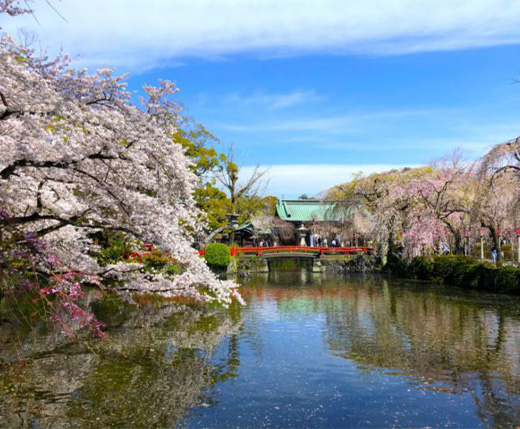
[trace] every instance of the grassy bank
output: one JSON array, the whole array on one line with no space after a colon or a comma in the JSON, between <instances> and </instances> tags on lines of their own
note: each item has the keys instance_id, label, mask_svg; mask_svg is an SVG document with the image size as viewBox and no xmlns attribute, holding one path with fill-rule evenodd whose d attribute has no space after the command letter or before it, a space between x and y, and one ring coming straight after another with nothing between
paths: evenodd
<instances>
[{"instance_id":1,"label":"grassy bank","mask_svg":"<svg viewBox=\"0 0 520 429\"><path fill-rule=\"evenodd\" d=\"M400 258L394 255L389 255L387 263L383 269L384 272L392 276L399 277L440 282L460 287L509 294L520 294L520 268L513 266L502 266L498 267L490 263L474 261L474 259L462 256L451 256L417 257L410 260Z\"/></svg>"}]
</instances>

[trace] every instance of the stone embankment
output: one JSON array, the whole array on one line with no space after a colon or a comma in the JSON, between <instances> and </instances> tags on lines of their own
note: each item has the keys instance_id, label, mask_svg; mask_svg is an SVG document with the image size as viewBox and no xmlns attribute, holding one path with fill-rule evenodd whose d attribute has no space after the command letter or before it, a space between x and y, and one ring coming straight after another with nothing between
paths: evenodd
<instances>
[{"instance_id":1,"label":"stone embankment","mask_svg":"<svg viewBox=\"0 0 520 429\"><path fill-rule=\"evenodd\" d=\"M242 257L234 259L228 269L228 274L236 274L240 276L246 276L250 274L263 273L267 273L272 270L291 271L297 270L305 268L314 273L368 273L379 272L382 268L375 257L366 255L353 255L348 257L342 256L333 256L310 259L311 258L302 259L292 258L269 260L260 256L252 256Z\"/></svg>"}]
</instances>

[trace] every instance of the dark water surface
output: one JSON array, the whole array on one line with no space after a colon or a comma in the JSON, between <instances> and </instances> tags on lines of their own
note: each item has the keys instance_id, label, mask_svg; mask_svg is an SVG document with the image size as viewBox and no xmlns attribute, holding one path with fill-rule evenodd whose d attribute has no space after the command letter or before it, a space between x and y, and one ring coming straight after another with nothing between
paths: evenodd
<instances>
[{"instance_id":1,"label":"dark water surface","mask_svg":"<svg viewBox=\"0 0 520 429\"><path fill-rule=\"evenodd\" d=\"M225 311L217 309L192 309L155 303L139 309L107 300L92 304L110 327L108 340L69 344L60 336L43 330L27 334L3 324L0 342L3 363L0 367L0 427L9 427L277 427L516 427L520 425L520 303L519 298L452 290L433 285L387 280L381 277L353 275L347 277L314 275L304 271L279 273L246 279L242 292L249 306Z\"/></svg>"}]
</instances>

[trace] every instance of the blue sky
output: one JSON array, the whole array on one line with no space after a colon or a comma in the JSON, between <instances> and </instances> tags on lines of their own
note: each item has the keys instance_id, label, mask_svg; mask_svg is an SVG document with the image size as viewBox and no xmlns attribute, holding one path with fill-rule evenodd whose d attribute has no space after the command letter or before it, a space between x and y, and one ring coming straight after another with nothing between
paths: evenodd
<instances>
[{"instance_id":1,"label":"blue sky","mask_svg":"<svg viewBox=\"0 0 520 429\"><path fill-rule=\"evenodd\" d=\"M436 0L368 0L362 3L349 0L294 1L254 0L135 1L131 0L64 0L53 3L67 21L60 18L43 2L36 4L39 24L30 16L2 21L3 28L15 35L22 27L39 35L40 43L52 52L60 47L78 57L78 66L97 67L105 63L121 72L131 71L130 84L132 88L166 79L174 80L180 89L178 96L187 112L221 139L223 152L231 143L246 175L257 163L270 168L268 193L292 198L302 193L315 194L335 184L349 180L351 173L379 171L394 167L421 165L461 147L471 159L480 156L492 145L520 135L520 85L512 84L520 75L520 2L509 0Z\"/></svg>"}]
</instances>

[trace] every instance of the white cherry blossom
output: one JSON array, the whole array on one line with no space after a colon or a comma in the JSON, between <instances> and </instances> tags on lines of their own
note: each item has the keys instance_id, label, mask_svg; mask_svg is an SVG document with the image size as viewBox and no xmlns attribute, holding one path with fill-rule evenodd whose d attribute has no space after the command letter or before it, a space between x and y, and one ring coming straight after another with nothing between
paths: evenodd
<instances>
[{"instance_id":1,"label":"white cherry blossom","mask_svg":"<svg viewBox=\"0 0 520 429\"><path fill-rule=\"evenodd\" d=\"M30 49L19 46L7 35L3 35L0 44L0 223L5 239L20 237L28 233L43 243L40 257L43 264L49 254L57 256L62 267L72 271L99 276L104 279L113 274L125 281L122 289L137 292L152 292L167 296L185 296L207 301L216 300L227 305L234 297L240 300L234 283L217 280L192 247L191 233L201 230L200 215L191 196L198 182L180 145L172 141L178 109L171 97L177 90L172 83L163 80L157 88L144 86L145 96L140 98L140 106L133 105L124 77L113 75L108 67L93 74L71 68L66 55L54 60L37 57ZM92 234L101 230L120 231L140 242L151 243L169 253L183 265L185 271L172 279L159 274L151 275L143 273L133 264L121 263L107 267L100 267L93 256L97 248L91 241ZM3 1L3 7L15 4Z\"/></svg>"}]
</instances>

